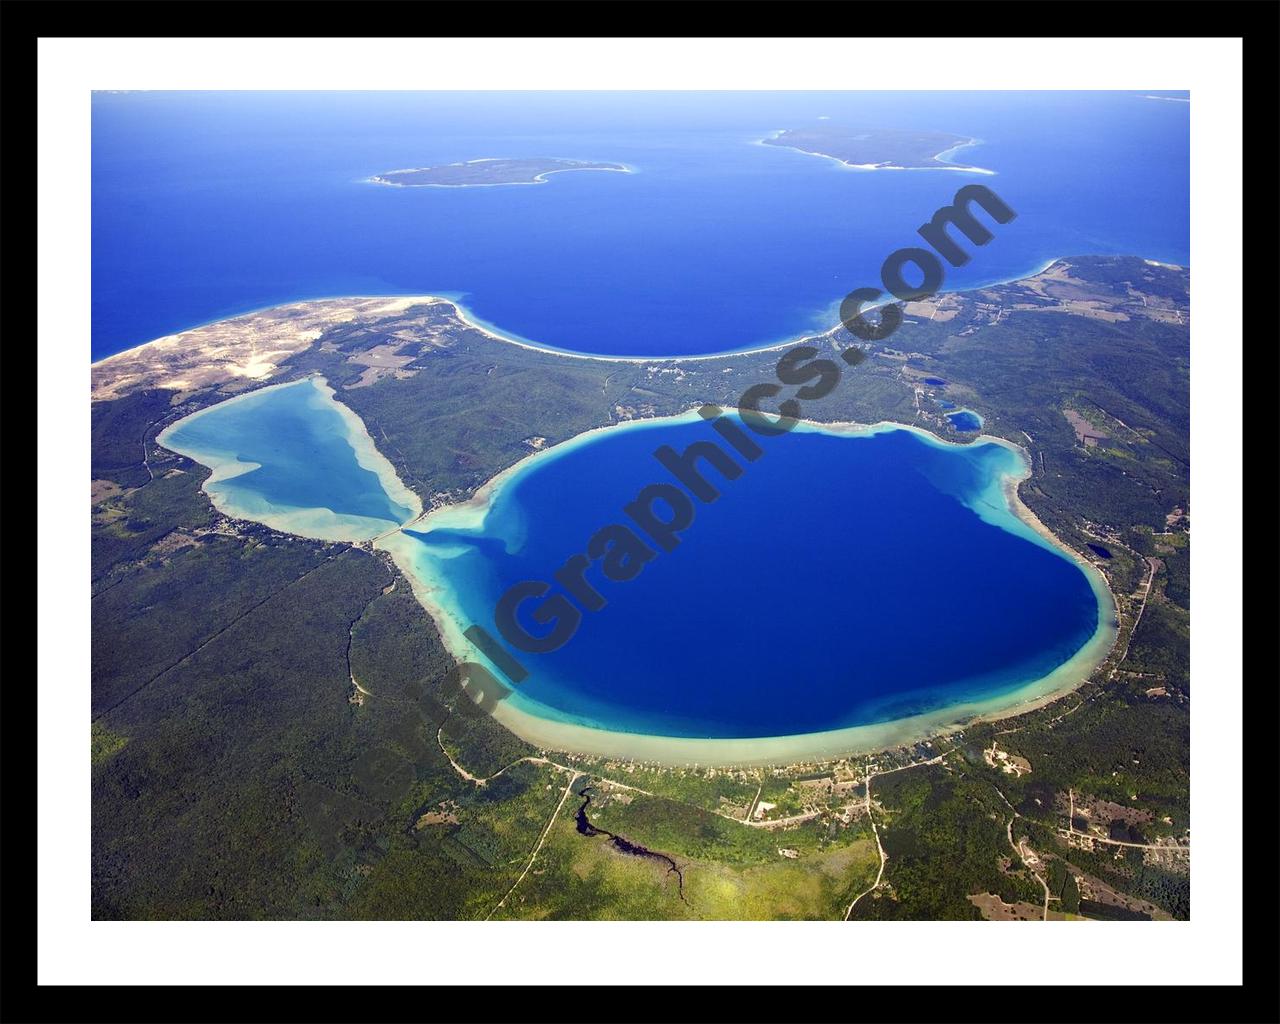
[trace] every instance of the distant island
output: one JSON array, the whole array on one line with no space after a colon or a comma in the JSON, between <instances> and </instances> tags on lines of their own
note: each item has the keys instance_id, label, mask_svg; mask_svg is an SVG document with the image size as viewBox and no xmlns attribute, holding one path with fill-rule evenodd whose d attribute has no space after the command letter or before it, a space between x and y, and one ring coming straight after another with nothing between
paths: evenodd
<instances>
[{"instance_id":1,"label":"distant island","mask_svg":"<svg viewBox=\"0 0 1280 1024\"><path fill-rule=\"evenodd\" d=\"M369 179L374 183L406 187L465 187L545 183L548 175L566 171L583 171L592 170L631 173L625 165L555 158L483 158L474 160L429 167L384 172Z\"/></svg>"},{"instance_id":2,"label":"distant island","mask_svg":"<svg viewBox=\"0 0 1280 1024\"><path fill-rule=\"evenodd\" d=\"M942 132L901 129L854 129L845 127L824 126L815 128L784 130L761 141L765 144L793 149L809 154L836 160L848 166L863 169L941 169L988 173L995 173L985 169L952 163L942 159L951 151L974 144L977 140Z\"/></svg>"}]
</instances>

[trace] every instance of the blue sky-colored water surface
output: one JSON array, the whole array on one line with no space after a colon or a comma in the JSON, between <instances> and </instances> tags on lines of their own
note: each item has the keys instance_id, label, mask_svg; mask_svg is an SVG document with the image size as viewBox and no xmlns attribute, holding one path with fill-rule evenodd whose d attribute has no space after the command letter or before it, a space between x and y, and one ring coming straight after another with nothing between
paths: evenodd
<instances>
[{"instance_id":1,"label":"blue sky-colored water surface","mask_svg":"<svg viewBox=\"0 0 1280 1024\"><path fill-rule=\"evenodd\" d=\"M1180 264L1188 263L1188 105L1124 93L469 94L465 93L99 93L93 98L93 358L201 323L288 300L350 294L456 293L482 320L552 347L599 353L659 355L721 351L761 345L834 323L834 306L850 288L876 284L883 257L916 239L915 229L969 180L993 187L1019 214L965 267L948 271L948 289L1024 276L1058 255L1126 252ZM941 130L983 140L955 158L998 172L992 177L953 172L856 172L789 150L752 144L777 129L818 125L822 116L847 125ZM362 179L390 169L500 156L550 156L624 162L639 174L566 173L543 185L471 189L401 189L365 184Z\"/></svg>"},{"instance_id":2,"label":"blue sky-colored water surface","mask_svg":"<svg viewBox=\"0 0 1280 1024\"><path fill-rule=\"evenodd\" d=\"M981 429L983 421L980 415L970 410L961 410L947 413L947 418L958 431L975 432Z\"/></svg>"},{"instance_id":3,"label":"blue sky-colored water surface","mask_svg":"<svg viewBox=\"0 0 1280 1024\"><path fill-rule=\"evenodd\" d=\"M767 453L733 482L718 482L722 498L699 508L678 549L658 555L635 580L617 584L589 571L609 604L585 619L570 643L552 654L520 656L531 673L512 699L537 715L618 731L672 736L735 737L791 735L884 721L960 702L1000 695L1047 674L1082 648L1099 627L1099 600L1079 565L1014 519L1000 494L1001 475L1019 470L1019 456L1000 445L944 446L902 429L855 437L805 431L767 440ZM449 591L445 603L463 625L477 621L496 633L492 613L499 594L519 579L546 579L603 524L625 521L621 509L646 483L670 479L650 453L661 443L682 447L711 433L708 425L686 421L610 431L529 465L499 492L483 525L416 531L416 562ZM529 619L530 632L547 631Z\"/></svg>"},{"instance_id":4,"label":"blue sky-colored water surface","mask_svg":"<svg viewBox=\"0 0 1280 1024\"><path fill-rule=\"evenodd\" d=\"M378 475L361 464L348 437L348 427L334 402L309 379L256 392L220 405L182 421L162 435L162 442L224 472L236 462L257 466L209 485L226 496L232 507L251 517L277 519L292 512L322 509L341 516L384 521L388 527L401 524L411 517L411 510L389 497Z\"/></svg>"}]
</instances>

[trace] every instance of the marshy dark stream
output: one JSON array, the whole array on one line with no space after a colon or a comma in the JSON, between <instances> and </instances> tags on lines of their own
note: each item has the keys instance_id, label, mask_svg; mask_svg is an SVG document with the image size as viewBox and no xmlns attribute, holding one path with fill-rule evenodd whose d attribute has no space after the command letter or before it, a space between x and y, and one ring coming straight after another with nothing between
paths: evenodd
<instances>
[{"instance_id":1,"label":"marshy dark stream","mask_svg":"<svg viewBox=\"0 0 1280 1024\"><path fill-rule=\"evenodd\" d=\"M593 825L587 815L587 808L591 802L590 793L594 787L587 786L578 793L584 799L576 814L576 826L578 833L587 836L605 835L614 847L625 854L653 859L665 862L668 866L668 873L675 873L678 880L678 892L681 900L687 903L683 894L683 875L675 860L666 854L650 850L623 837Z\"/></svg>"}]
</instances>

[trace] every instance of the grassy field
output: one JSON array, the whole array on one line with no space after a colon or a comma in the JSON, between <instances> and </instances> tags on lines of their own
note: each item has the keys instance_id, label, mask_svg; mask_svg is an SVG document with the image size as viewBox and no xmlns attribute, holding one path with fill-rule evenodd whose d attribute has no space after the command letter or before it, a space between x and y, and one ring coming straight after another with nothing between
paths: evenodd
<instances>
[{"instance_id":1,"label":"grassy field","mask_svg":"<svg viewBox=\"0 0 1280 1024\"><path fill-rule=\"evenodd\" d=\"M558 815L532 870L497 917L547 919L839 919L852 896L872 882L880 862L867 828L846 830L837 841L826 842L814 828L767 830L734 823L689 806L611 788L604 782L590 806L591 823L674 859L683 877L683 897L678 880L665 863L621 852L604 837L580 835L574 817L582 801L571 795ZM794 860L779 851L784 849L796 854Z\"/></svg>"}]
</instances>

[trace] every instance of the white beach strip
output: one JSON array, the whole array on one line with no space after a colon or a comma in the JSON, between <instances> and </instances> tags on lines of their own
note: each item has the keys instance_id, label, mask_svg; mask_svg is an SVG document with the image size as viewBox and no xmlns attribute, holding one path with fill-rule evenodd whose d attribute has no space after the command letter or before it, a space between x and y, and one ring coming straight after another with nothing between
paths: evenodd
<instances>
[{"instance_id":1,"label":"white beach strip","mask_svg":"<svg viewBox=\"0 0 1280 1024\"><path fill-rule=\"evenodd\" d=\"M320 394L326 398L341 416L346 427L346 436L359 465L377 476L387 496L395 503L411 510L410 522L421 516L423 509L421 498L401 481L392 464L378 449L363 420L351 409L339 400L335 391L321 375L308 378Z\"/></svg>"},{"instance_id":2,"label":"white beach strip","mask_svg":"<svg viewBox=\"0 0 1280 1024\"><path fill-rule=\"evenodd\" d=\"M774 141L783 133L779 131L762 139L752 140L757 144L782 149L790 149L796 152L829 160L843 168L858 171L896 170L901 171L962 171L984 175L996 175L997 171L979 167L954 164L944 158L961 149L980 144L981 140L969 139L933 156L934 160L939 161L939 166L907 167L886 162L867 164L856 164L835 156L817 151L809 150L786 143L779 145Z\"/></svg>"}]
</instances>

